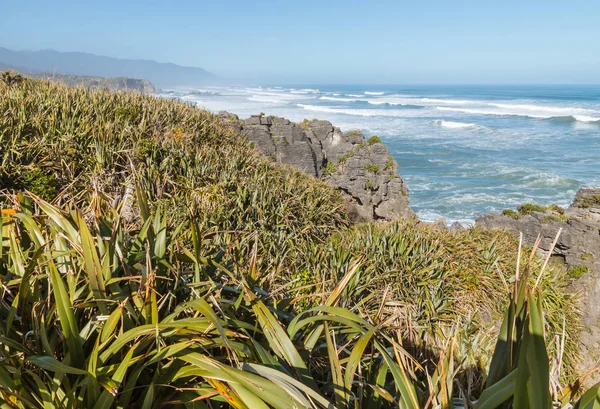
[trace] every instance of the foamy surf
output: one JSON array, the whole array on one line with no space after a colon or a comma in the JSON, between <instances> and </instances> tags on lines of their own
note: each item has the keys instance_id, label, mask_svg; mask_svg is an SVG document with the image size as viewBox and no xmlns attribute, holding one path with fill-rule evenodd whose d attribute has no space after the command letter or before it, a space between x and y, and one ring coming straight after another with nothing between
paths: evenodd
<instances>
[{"instance_id":1,"label":"foamy surf","mask_svg":"<svg viewBox=\"0 0 600 409\"><path fill-rule=\"evenodd\" d=\"M365 91L364 94L367 95L375 95L373 96L379 95L383 95L386 93L384 92L379 92L369 91Z\"/></svg>"},{"instance_id":2,"label":"foamy surf","mask_svg":"<svg viewBox=\"0 0 600 409\"><path fill-rule=\"evenodd\" d=\"M516 116L527 117L535 119L554 119L564 121L600 122L600 117L595 117L576 114L569 114L565 112L566 115L560 115L564 111L554 111L544 110L543 108L536 111L529 109L529 112L515 109L510 110L507 108L502 110L486 109L457 108L453 107L436 107L437 110L444 111L459 112L463 113L481 115L508 116Z\"/></svg>"},{"instance_id":3,"label":"foamy surf","mask_svg":"<svg viewBox=\"0 0 600 409\"><path fill-rule=\"evenodd\" d=\"M334 97L333 97L323 96L318 99L323 100L332 101L345 102L355 102L359 100L355 98Z\"/></svg>"},{"instance_id":4,"label":"foamy surf","mask_svg":"<svg viewBox=\"0 0 600 409\"><path fill-rule=\"evenodd\" d=\"M432 122L441 127L445 128L454 129L475 128L484 128L474 123L466 123L450 121L442 120L436 120Z\"/></svg>"}]
</instances>

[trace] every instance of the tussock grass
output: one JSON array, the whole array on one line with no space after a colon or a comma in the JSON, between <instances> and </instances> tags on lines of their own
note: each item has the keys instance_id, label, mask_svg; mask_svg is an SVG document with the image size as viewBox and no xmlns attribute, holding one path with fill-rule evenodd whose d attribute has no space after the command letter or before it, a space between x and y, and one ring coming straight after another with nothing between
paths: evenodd
<instances>
[{"instance_id":1,"label":"tussock grass","mask_svg":"<svg viewBox=\"0 0 600 409\"><path fill-rule=\"evenodd\" d=\"M340 194L321 182L289 167L278 166L250 147L249 143L227 122L215 115L180 102L161 99L142 94L66 87L52 82L28 79L15 86L0 88L0 146L7 147L0 152L0 189L7 191L28 190L58 204L69 203L85 208L93 207L94 199L88 192L92 190L117 202L123 202L131 222L136 222L132 198L134 183L141 185L148 196L150 207L161 206L169 209L172 216L181 221L191 214L205 231L230 233L217 235L216 243L226 246L231 238L256 233L262 254L286 254L298 243L320 240L348 224L343 201ZM266 261L265 268L281 260Z\"/></svg>"}]
</instances>

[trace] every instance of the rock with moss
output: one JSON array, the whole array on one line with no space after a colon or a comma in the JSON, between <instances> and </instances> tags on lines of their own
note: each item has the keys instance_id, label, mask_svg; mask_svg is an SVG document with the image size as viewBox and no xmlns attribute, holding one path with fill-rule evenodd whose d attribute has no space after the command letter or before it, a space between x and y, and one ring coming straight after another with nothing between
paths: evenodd
<instances>
[{"instance_id":1,"label":"rock with moss","mask_svg":"<svg viewBox=\"0 0 600 409\"><path fill-rule=\"evenodd\" d=\"M404 217L416 217L409 206L408 191L405 182L398 174L398 164L391 156L387 148L376 135L367 140L360 131L354 130L343 132L328 121L316 120L305 120L301 123L295 123L283 118L267 117L261 114L252 116L242 122L241 131L254 145L256 149L280 163L291 165L311 175L319 177L340 191L346 199L349 212L356 221L381 219L388 220Z\"/></svg>"},{"instance_id":2,"label":"rock with moss","mask_svg":"<svg viewBox=\"0 0 600 409\"><path fill-rule=\"evenodd\" d=\"M559 230L562 229L552 255L553 259L567 268L572 290L581 293L581 307L583 314L582 352L592 359L582 361L581 373L587 371L595 361L600 358L600 189L580 189L570 207L563 209L556 205L544 206L533 204L519 205L518 213L512 210L503 211L502 215L490 214L479 217L476 222L478 226L512 231L516 234L523 233L524 243L530 246L534 244L539 234L542 238L539 247L541 254L548 254ZM600 381L600 375L593 378Z\"/></svg>"}]
</instances>

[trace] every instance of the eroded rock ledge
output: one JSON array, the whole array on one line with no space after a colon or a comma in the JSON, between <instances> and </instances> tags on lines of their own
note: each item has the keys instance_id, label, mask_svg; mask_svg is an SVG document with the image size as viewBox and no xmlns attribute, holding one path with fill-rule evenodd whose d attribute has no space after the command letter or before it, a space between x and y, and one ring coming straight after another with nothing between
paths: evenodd
<instances>
[{"instance_id":1,"label":"eroded rock ledge","mask_svg":"<svg viewBox=\"0 0 600 409\"><path fill-rule=\"evenodd\" d=\"M387 147L376 136L368 139L359 131L344 132L327 121L319 120L305 121L299 124L280 117L256 115L242 121L237 116L223 112L222 116L234 119L238 125L241 132L247 136L257 149L277 162L293 166L306 173L322 179L341 192L346 199L349 212L355 220L390 220L403 217L417 217L409 206L408 190L404 181L398 174L398 164L391 156Z\"/></svg>"}]
</instances>

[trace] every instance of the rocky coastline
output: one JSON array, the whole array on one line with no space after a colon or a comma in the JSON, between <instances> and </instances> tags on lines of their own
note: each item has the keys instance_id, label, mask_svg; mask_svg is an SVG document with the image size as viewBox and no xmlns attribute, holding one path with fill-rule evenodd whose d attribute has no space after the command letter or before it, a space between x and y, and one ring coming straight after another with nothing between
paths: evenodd
<instances>
[{"instance_id":1,"label":"rocky coastline","mask_svg":"<svg viewBox=\"0 0 600 409\"><path fill-rule=\"evenodd\" d=\"M420 222L410 207L408 189L405 182L398 172L398 164L390 155L388 148L375 136L367 138L359 131L342 131L329 122L322 120L306 120L300 124L274 116L257 115L241 120L234 114L223 112L221 116L228 119L260 151L277 162L295 167L304 172L321 179L341 192L347 203L348 210L355 221L388 221L399 218L411 218ZM600 189L580 189L571 206L565 209L555 206L521 205L517 211L506 210L500 214L488 214L480 216L475 222L478 227L510 231L517 235L522 233L524 245L533 246L539 235L541 239L538 249L540 254L546 255L550 250L559 230L561 231L552 255L553 262L565 267L571 289L580 296L583 329L581 339L582 360L579 369L579 373L585 373L597 366L600 361ZM436 228L447 229L451 232L465 229L458 222L448 227L444 218L432 223ZM591 379L600 380L600 376L591 375Z\"/></svg>"},{"instance_id":2,"label":"rocky coastline","mask_svg":"<svg viewBox=\"0 0 600 409\"><path fill-rule=\"evenodd\" d=\"M235 114L221 113L223 117L230 119L240 132L246 136L256 149L277 162L295 167L304 172L321 179L341 192L346 200L349 213L355 221L390 220L406 217L417 218L409 205L408 190L404 181L398 173L398 164L391 156L387 147L375 135L368 139L359 131L343 132L328 121L318 120L306 120L302 123L295 123L283 118L271 116L256 115L241 121Z\"/></svg>"}]
</instances>

